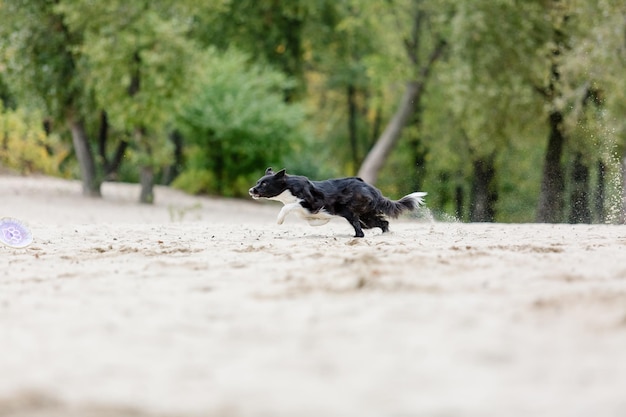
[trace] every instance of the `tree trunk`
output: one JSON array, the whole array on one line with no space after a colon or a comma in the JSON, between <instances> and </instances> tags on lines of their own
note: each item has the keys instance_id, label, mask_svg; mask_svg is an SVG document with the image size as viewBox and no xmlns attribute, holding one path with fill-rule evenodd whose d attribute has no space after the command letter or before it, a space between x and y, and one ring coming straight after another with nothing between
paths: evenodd
<instances>
[{"instance_id":1,"label":"tree trunk","mask_svg":"<svg viewBox=\"0 0 626 417\"><path fill-rule=\"evenodd\" d=\"M128 141L121 140L118 144L112 159L109 159L107 152L107 146L109 138L109 128L108 115L103 109L100 113L100 122L98 136L98 142L99 156L103 166L105 180L112 180L116 179L118 170L121 164L128 145Z\"/></svg>"},{"instance_id":2,"label":"tree trunk","mask_svg":"<svg viewBox=\"0 0 626 417\"><path fill-rule=\"evenodd\" d=\"M127 141L121 140L118 144L116 150L112 159L108 161L105 167L105 177L110 180L112 179L116 179L118 175L118 171L121 165L127 148L129 144Z\"/></svg>"},{"instance_id":3,"label":"tree trunk","mask_svg":"<svg viewBox=\"0 0 626 417\"><path fill-rule=\"evenodd\" d=\"M462 186L460 185L456 185L455 188L455 210L457 219L461 221L463 220L464 195L464 191Z\"/></svg>"},{"instance_id":4,"label":"tree trunk","mask_svg":"<svg viewBox=\"0 0 626 417\"><path fill-rule=\"evenodd\" d=\"M139 202L145 204L152 204L154 201L154 168L152 164L154 163L152 148L149 140L146 136L146 130L144 127L136 128L134 133L135 141L142 148L141 153L146 157L145 161L140 167L140 183L141 189L140 191Z\"/></svg>"},{"instance_id":5,"label":"tree trunk","mask_svg":"<svg viewBox=\"0 0 626 417\"><path fill-rule=\"evenodd\" d=\"M550 134L544 162L541 186L536 221L540 223L558 223L563 221L564 197L564 190L565 186L563 170L561 163L561 157L565 140L562 130L562 114L558 111L552 111L549 116L550 130Z\"/></svg>"},{"instance_id":6,"label":"tree trunk","mask_svg":"<svg viewBox=\"0 0 626 417\"><path fill-rule=\"evenodd\" d=\"M101 181L97 176L95 164L83 122L72 117L68 117L67 123L71 132L74 150L79 163L83 192L84 195L92 197L100 197L101 193L100 189Z\"/></svg>"},{"instance_id":7,"label":"tree trunk","mask_svg":"<svg viewBox=\"0 0 626 417\"><path fill-rule=\"evenodd\" d=\"M569 223L591 223L591 211L589 205L589 168L584 164L582 155L577 153L574 160L572 170L572 182L570 199L571 203L571 209L569 217Z\"/></svg>"},{"instance_id":8,"label":"tree trunk","mask_svg":"<svg viewBox=\"0 0 626 417\"><path fill-rule=\"evenodd\" d=\"M355 172L359 164L358 147L357 116L356 89L352 83L347 86L348 121L348 134L351 151L352 169Z\"/></svg>"},{"instance_id":9,"label":"tree trunk","mask_svg":"<svg viewBox=\"0 0 626 417\"><path fill-rule=\"evenodd\" d=\"M169 140L173 143L174 147L174 160L171 165L167 166L164 170L162 181L162 184L166 185L170 185L173 180L178 176L184 163L183 158L183 137L179 130L173 130L168 136Z\"/></svg>"},{"instance_id":10,"label":"tree trunk","mask_svg":"<svg viewBox=\"0 0 626 417\"><path fill-rule=\"evenodd\" d=\"M497 201L497 193L495 183L495 171L494 154L484 158L473 161L474 174L472 183L470 213L470 222L493 222L495 219L495 205Z\"/></svg>"},{"instance_id":11,"label":"tree trunk","mask_svg":"<svg viewBox=\"0 0 626 417\"><path fill-rule=\"evenodd\" d=\"M148 204L152 204L154 201L154 171L152 166L142 166L140 172L140 182L141 186L140 199L140 203Z\"/></svg>"},{"instance_id":12,"label":"tree trunk","mask_svg":"<svg viewBox=\"0 0 626 417\"><path fill-rule=\"evenodd\" d=\"M99 119L100 119L98 134L98 150L106 172L106 168L108 164L108 160L106 152L107 142L109 130L108 116L105 110L101 110Z\"/></svg>"},{"instance_id":13,"label":"tree trunk","mask_svg":"<svg viewBox=\"0 0 626 417\"><path fill-rule=\"evenodd\" d=\"M420 69L416 51L419 46L419 32L422 28L420 22L423 17L422 12L418 10L414 20L412 40L406 42L407 50L410 60L416 68L416 79L407 82L405 90L395 114L363 162L357 175L372 184L376 183L380 169L400 137L402 131L418 107L429 75L435 63L442 56L447 44L441 39L431 52L426 63Z\"/></svg>"},{"instance_id":14,"label":"tree trunk","mask_svg":"<svg viewBox=\"0 0 626 417\"><path fill-rule=\"evenodd\" d=\"M626 152L622 158L621 168L621 172L622 198L620 213L620 220L619 218L621 224L626 224Z\"/></svg>"},{"instance_id":15,"label":"tree trunk","mask_svg":"<svg viewBox=\"0 0 626 417\"><path fill-rule=\"evenodd\" d=\"M379 172L388 156L400 137L402 130L413 114L416 102L418 101L421 94L423 84L413 81L409 81L406 86L405 91L401 99L397 110L392 119L384 130L374 146L370 151L365 159L358 172L358 176L362 178L368 183L375 184L377 180Z\"/></svg>"},{"instance_id":16,"label":"tree trunk","mask_svg":"<svg viewBox=\"0 0 626 417\"><path fill-rule=\"evenodd\" d=\"M597 164L598 169L598 173L597 186L595 196L595 203L596 221L599 223L606 223L606 211L604 205L605 196L606 192L606 166L602 160L599 160Z\"/></svg>"}]
</instances>

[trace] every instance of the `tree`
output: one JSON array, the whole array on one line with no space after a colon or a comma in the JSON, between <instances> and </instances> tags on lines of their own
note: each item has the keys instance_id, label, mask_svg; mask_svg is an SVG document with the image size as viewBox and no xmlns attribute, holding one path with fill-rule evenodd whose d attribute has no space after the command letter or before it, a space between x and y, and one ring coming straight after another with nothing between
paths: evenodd
<instances>
[{"instance_id":1,"label":"tree","mask_svg":"<svg viewBox=\"0 0 626 417\"><path fill-rule=\"evenodd\" d=\"M583 155L580 153L576 153L572 168L572 174L571 199L571 208L568 219L569 223L591 223L592 219L592 215L589 203L590 187L589 176L590 176L589 169L583 162Z\"/></svg>"},{"instance_id":2,"label":"tree","mask_svg":"<svg viewBox=\"0 0 626 417\"><path fill-rule=\"evenodd\" d=\"M271 65L296 81L290 84L284 94L287 101L297 100L305 93L305 84L305 34L309 27L314 26L320 21L321 16L332 12L334 2L329 0L240 0L235 2L229 1L208 2L201 6L195 6L195 11L191 35L205 46L211 46L223 51L235 47L248 54L255 61Z\"/></svg>"},{"instance_id":3,"label":"tree","mask_svg":"<svg viewBox=\"0 0 626 417\"><path fill-rule=\"evenodd\" d=\"M626 111L626 81L624 74L626 67L626 5L620 1L605 0L596 2L587 2L583 0L573 0L571 6L575 13L571 13L573 23L580 29L573 33L571 52L565 58L562 68L567 78L577 81L565 87L577 94L578 100L568 103L574 110L571 117L566 119L566 126L577 139L575 152L583 155L582 162L588 166L597 166L596 216L601 221L626 223L626 121L623 116ZM584 87L576 89L576 85Z\"/></svg>"},{"instance_id":4,"label":"tree","mask_svg":"<svg viewBox=\"0 0 626 417\"><path fill-rule=\"evenodd\" d=\"M376 183L380 169L399 139L403 129L411 119L419 105L425 89L426 83L434 65L441 58L446 46L446 41L441 37L425 46L424 37L427 32L429 15L428 10L423 8L421 0L414 0L411 5L411 12L412 22L410 34L405 40L406 53L412 67L412 76L407 82L396 111L372 149L368 153L359 170L358 175L368 182Z\"/></svg>"},{"instance_id":5,"label":"tree","mask_svg":"<svg viewBox=\"0 0 626 417\"><path fill-rule=\"evenodd\" d=\"M380 11L374 4L360 0L353 0L344 2L336 2L315 22L310 22L307 32L311 34L311 58L307 61L312 67L312 73L321 75L320 85L325 91L316 104L316 115L321 120L328 120L330 114L333 124L328 124L328 139L332 146L332 152L342 163L343 170L354 175L362 161L365 152L370 146L371 136L377 128L377 121L380 108L376 110L377 114L370 121L370 97L378 95L378 86L374 86L368 73L372 69L367 64L367 59L379 52L380 38L373 33L380 33ZM317 84L313 84L311 90L318 88Z\"/></svg>"},{"instance_id":6,"label":"tree","mask_svg":"<svg viewBox=\"0 0 626 417\"><path fill-rule=\"evenodd\" d=\"M141 187L140 202L151 203L154 198L153 189L155 168L166 165L172 156L168 134L168 127L193 84L189 81L196 79L199 68L195 65L200 52L187 37L189 16L180 13L171 1L140 1L130 2L119 0L94 3L87 0L67 1L61 0L56 9L64 15L64 21L72 32L84 36L79 49L85 60L85 66L88 73L87 84L93 90L95 99L101 108L106 109L107 119L117 129L126 132L129 142L135 150L136 162L139 166Z\"/></svg>"},{"instance_id":7,"label":"tree","mask_svg":"<svg viewBox=\"0 0 626 417\"><path fill-rule=\"evenodd\" d=\"M6 80L19 102L26 107L42 107L58 127L64 124L70 129L75 154L79 164L84 195L99 196L101 180L97 173L85 122L86 118L93 109L88 90L84 86L84 79L79 69L82 57L77 50L82 40L80 34L70 32L62 16L56 9L57 1L53 0L36 1L26 0L18 2L2 1L0 7L3 18L0 27L0 52L6 67Z\"/></svg>"},{"instance_id":8,"label":"tree","mask_svg":"<svg viewBox=\"0 0 626 417\"><path fill-rule=\"evenodd\" d=\"M426 100L430 106L425 115L424 134L430 138L432 153L438 153L437 158L433 157L433 167L450 171L445 178L456 178L452 186L457 194L466 187L470 189L470 221L494 221L497 217L497 208L503 196L519 199L520 183L508 185L513 172L523 166L519 160L528 158L529 154L524 141L536 135L536 120L542 116L541 104L527 80L532 78L541 48L541 28L534 19L540 15L537 3L514 4L507 1L489 1L456 4L449 26L449 52L434 76ZM459 178L467 177L465 187L459 187ZM459 155L453 161L446 153Z\"/></svg>"},{"instance_id":9,"label":"tree","mask_svg":"<svg viewBox=\"0 0 626 417\"><path fill-rule=\"evenodd\" d=\"M176 124L186 139L188 146L186 150L187 162L183 171L174 184L190 192L237 196L246 195L250 186L267 166L284 162L291 154L294 149L301 148L305 139L302 127L305 116L302 106L284 101L283 91L293 85L293 81L281 73L267 66L250 64L247 55L232 49L224 53L213 52L205 58L207 65L194 97L183 108Z\"/></svg>"},{"instance_id":10,"label":"tree","mask_svg":"<svg viewBox=\"0 0 626 417\"><path fill-rule=\"evenodd\" d=\"M563 99L561 73L561 62L568 46L565 26L567 22L569 10L560 0L550 0L547 10L552 28L551 42L552 46L549 57L549 75L547 85L537 85L536 89L544 99L549 109L548 121L549 125L549 136L545 156L542 181L537 211L537 222L554 223L563 221L565 202L564 194L565 190L565 182L563 166L561 161L566 138L563 124L564 115L560 103Z\"/></svg>"},{"instance_id":11,"label":"tree","mask_svg":"<svg viewBox=\"0 0 626 417\"><path fill-rule=\"evenodd\" d=\"M495 204L497 201L497 194L495 180L496 175L495 164L495 153L485 158L475 159L472 161L473 165L473 177L471 195L471 202L469 218L471 222L494 222L496 213Z\"/></svg>"}]
</instances>

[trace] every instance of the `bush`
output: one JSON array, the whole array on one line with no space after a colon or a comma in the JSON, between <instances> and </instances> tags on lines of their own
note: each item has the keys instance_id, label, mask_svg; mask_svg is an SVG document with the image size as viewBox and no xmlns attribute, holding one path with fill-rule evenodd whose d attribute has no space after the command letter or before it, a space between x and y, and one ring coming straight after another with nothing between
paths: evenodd
<instances>
[{"instance_id":1,"label":"bush","mask_svg":"<svg viewBox=\"0 0 626 417\"><path fill-rule=\"evenodd\" d=\"M42 118L35 114L29 114L20 109L15 110L3 109L0 103L0 166L14 170L22 174L40 173L48 175L61 176L61 164L71 152L70 147L62 142L58 135L54 134L47 135L43 128Z\"/></svg>"},{"instance_id":2,"label":"bush","mask_svg":"<svg viewBox=\"0 0 626 417\"><path fill-rule=\"evenodd\" d=\"M193 100L184 107L178 119L177 126L184 135L186 144L185 151L186 161L182 174L173 182L174 186L193 193L208 193L229 196L244 196L251 185L269 165L281 165L284 159L289 157L297 145L305 141L303 125L306 116L302 106L284 102L284 92L294 84L283 74L268 67L248 64L248 56L232 50L221 54L212 51L206 72Z\"/></svg>"}]
</instances>

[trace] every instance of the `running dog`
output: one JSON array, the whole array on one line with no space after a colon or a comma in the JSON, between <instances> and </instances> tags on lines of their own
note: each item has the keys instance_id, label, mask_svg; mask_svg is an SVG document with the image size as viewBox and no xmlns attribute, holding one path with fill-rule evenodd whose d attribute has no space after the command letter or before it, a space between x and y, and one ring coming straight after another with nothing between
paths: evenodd
<instances>
[{"instance_id":1,"label":"running dog","mask_svg":"<svg viewBox=\"0 0 626 417\"><path fill-rule=\"evenodd\" d=\"M383 196L378 189L357 177L340 178L321 181L310 181L307 177L294 175L287 175L285 169L275 172L270 167L265 171L265 175L258 180L255 186L249 189L250 196L254 199L263 198L282 202L284 205L277 217L277 223L282 224L289 213L294 212L308 221L310 225L317 226L326 224L335 216L343 217L351 224L355 231L355 237L364 237L363 229L379 228L384 232L389 232L389 223L385 216L396 218L403 212L415 210L424 203L423 198L428 193L422 192L414 192L397 201L393 201Z\"/></svg>"}]
</instances>

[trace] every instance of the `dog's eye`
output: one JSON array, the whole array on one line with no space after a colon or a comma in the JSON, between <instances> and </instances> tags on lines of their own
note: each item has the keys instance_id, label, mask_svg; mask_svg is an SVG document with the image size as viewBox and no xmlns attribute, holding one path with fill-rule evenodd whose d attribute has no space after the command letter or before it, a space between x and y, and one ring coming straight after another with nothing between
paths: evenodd
<instances>
[{"instance_id":1,"label":"dog's eye","mask_svg":"<svg viewBox=\"0 0 626 417\"><path fill-rule=\"evenodd\" d=\"M268 184L264 181L260 183L260 187L264 187Z\"/></svg>"}]
</instances>

